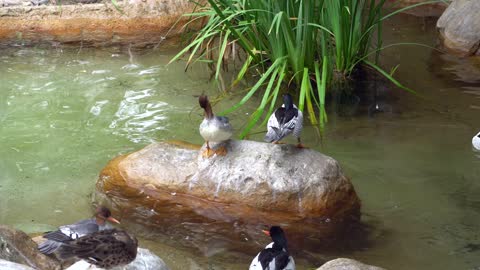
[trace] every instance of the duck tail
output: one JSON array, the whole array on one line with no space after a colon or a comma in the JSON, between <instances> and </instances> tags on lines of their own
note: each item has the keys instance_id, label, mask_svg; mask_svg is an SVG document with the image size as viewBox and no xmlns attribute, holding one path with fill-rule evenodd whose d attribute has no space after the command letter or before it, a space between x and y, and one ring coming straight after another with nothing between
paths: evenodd
<instances>
[{"instance_id":1,"label":"duck tail","mask_svg":"<svg viewBox=\"0 0 480 270\"><path fill-rule=\"evenodd\" d=\"M48 240L38 245L38 249L41 253L46 254L51 254L57 250L58 250L62 243L50 240Z\"/></svg>"},{"instance_id":2,"label":"duck tail","mask_svg":"<svg viewBox=\"0 0 480 270\"><path fill-rule=\"evenodd\" d=\"M274 127L270 127L272 128L269 128L264 138L264 141L269 143L279 141L277 140L281 140L280 139L278 135L278 129Z\"/></svg>"}]
</instances>

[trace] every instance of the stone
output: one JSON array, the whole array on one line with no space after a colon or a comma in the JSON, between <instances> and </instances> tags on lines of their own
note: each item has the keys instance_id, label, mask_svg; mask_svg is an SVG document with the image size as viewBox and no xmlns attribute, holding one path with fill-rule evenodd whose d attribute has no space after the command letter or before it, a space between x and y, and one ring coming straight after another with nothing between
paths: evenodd
<instances>
[{"instance_id":1,"label":"stone","mask_svg":"<svg viewBox=\"0 0 480 270\"><path fill-rule=\"evenodd\" d=\"M86 46L130 45L135 48L166 46L177 46L179 41L178 37L183 32L185 23L189 21L188 17L182 15L192 11L195 6L190 0L156 0L142 1L137 5L130 5L127 0L115 2L106 1L102 3L80 4L81 1L91 2L95 0L70 0L61 1L61 8L51 0L48 5L39 5L47 2L47 0L32 0L27 2L30 6L10 6L15 2L26 2L20 0L0 0L0 6L8 3L9 7L0 7L0 42L18 42L19 39L25 42L46 42L77 43ZM64 4L73 1L77 4Z\"/></svg>"},{"instance_id":2,"label":"stone","mask_svg":"<svg viewBox=\"0 0 480 270\"><path fill-rule=\"evenodd\" d=\"M350 181L342 172L338 163L332 158L310 149L299 149L292 145L279 145L250 141L236 141L232 140L225 143L229 153L225 156L202 157L199 147L185 144L161 142L152 144L136 152L115 158L102 170L96 185L96 200L119 211L129 209L138 212L142 209L152 213L147 215L150 221L154 220L155 212L164 215L161 222L193 212L199 216L215 220L228 221L243 219L252 222L285 222L316 218L339 220L359 217L360 202Z\"/></svg>"},{"instance_id":3,"label":"stone","mask_svg":"<svg viewBox=\"0 0 480 270\"><path fill-rule=\"evenodd\" d=\"M1 7L18 6L23 4L24 1L22 0L0 0L0 7Z\"/></svg>"},{"instance_id":4,"label":"stone","mask_svg":"<svg viewBox=\"0 0 480 270\"><path fill-rule=\"evenodd\" d=\"M159 257L147 249L142 248L138 248L137 252L137 256L134 261L127 265L115 267L114 270L170 270L163 260ZM103 269L90 264L82 260L75 263L65 270L82 270L99 269Z\"/></svg>"},{"instance_id":5,"label":"stone","mask_svg":"<svg viewBox=\"0 0 480 270\"><path fill-rule=\"evenodd\" d=\"M365 264L355 260L346 258L338 258L327 262L317 269L318 270L386 270L383 268L379 267Z\"/></svg>"},{"instance_id":6,"label":"stone","mask_svg":"<svg viewBox=\"0 0 480 270\"><path fill-rule=\"evenodd\" d=\"M9 261L29 266L36 269L41 269L52 270L61 269L60 263L40 253L37 249L37 245L28 235L21 231L16 230L0 224L0 258Z\"/></svg>"},{"instance_id":7,"label":"stone","mask_svg":"<svg viewBox=\"0 0 480 270\"><path fill-rule=\"evenodd\" d=\"M28 266L12 262L1 259L0 260L0 269L17 270L35 270L35 269Z\"/></svg>"},{"instance_id":8,"label":"stone","mask_svg":"<svg viewBox=\"0 0 480 270\"><path fill-rule=\"evenodd\" d=\"M439 29L443 45L447 49L463 56L480 55L479 47L480 45L480 1L474 0L456 0L449 5L437 22L437 28Z\"/></svg>"}]
</instances>

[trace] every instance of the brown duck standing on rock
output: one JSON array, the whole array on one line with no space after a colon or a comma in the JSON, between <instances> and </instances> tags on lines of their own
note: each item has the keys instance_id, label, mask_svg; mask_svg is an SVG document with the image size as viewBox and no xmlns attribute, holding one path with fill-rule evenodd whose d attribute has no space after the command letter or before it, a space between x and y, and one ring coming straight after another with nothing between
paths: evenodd
<instances>
[{"instance_id":1,"label":"brown duck standing on rock","mask_svg":"<svg viewBox=\"0 0 480 270\"><path fill-rule=\"evenodd\" d=\"M109 229L90 234L65 243L58 249L59 256L63 261L72 258L77 258L85 260L88 263L106 269L127 264L131 262L136 258L137 254L138 241L134 236L130 236L127 232L117 229ZM81 261L79 261L67 269L81 269L85 263Z\"/></svg>"},{"instance_id":2,"label":"brown duck standing on rock","mask_svg":"<svg viewBox=\"0 0 480 270\"><path fill-rule=\"evenodd\" d=\"M233 133L233 129L229 122L228 118L223 116L216 116L214 115L209 101L207 96L203 95L199 97L199 104L205 110L204 118L200 125L199 130L201 135L206 142L206 150L201 154L205 157L210 157L215 154L220 155L226 155L227 151L225 147L223 146L218 147L215 151L210 148L209 142L222 142L227 140L231 138Z\"/></svg>"}]
</instances>

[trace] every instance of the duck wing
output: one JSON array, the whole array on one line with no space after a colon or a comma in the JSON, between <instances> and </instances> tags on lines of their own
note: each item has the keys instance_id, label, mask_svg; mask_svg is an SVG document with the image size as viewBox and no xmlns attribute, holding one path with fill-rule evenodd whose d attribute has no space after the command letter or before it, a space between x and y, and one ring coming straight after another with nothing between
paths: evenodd
<instances>
[{"instance_id":1,"label":"duck wing","mask_svg":"<svg viewBox=\"0 0 480 270\"><path fill-rule=\"evenodd\" d=\"M39 251L44 254L50 254L54 252L64 243L91 233L98 231L99 227L93 219L87 219L78 222L74 224L60 226L58 230L45 233L42 237L48 240L38 245Z\"/></svg>"},{"instance_id":2,"label":"duck wing","mask_svg":"<svg viewBox=\"0 0 480 270\"><path fill-rule=\"evenodd\" d=\"M298 126L297 122L299 120L303 121L303 116L299 110L295 107L288 110L282 107L276 110L270 117L267 124L267 133L264 140L268 142L274 142L279 141L291 133L295 131L296 127ZM300 125L300 131L301 129L301 123Z\"/></svg>"}]
</instances>

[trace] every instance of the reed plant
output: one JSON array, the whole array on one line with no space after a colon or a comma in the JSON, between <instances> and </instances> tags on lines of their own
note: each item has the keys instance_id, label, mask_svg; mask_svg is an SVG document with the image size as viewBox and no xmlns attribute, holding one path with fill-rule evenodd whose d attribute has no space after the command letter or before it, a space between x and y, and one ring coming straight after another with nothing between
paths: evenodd
<instances>
[{"instance_id":1,"label":"reed plant","mask_svg":"<svg viewBox=\"0 0 480 270\"><path fill-rule=\"evenodd\" d=\"M285 85L291 85L297 92L299 109L303 111L306 107L311 123L322 128L327 121L325 110L325 98L327 87L336 78L348 78L357 67L363 64L371 66L403 89L409 90L393 78L391 73L387 73L376 64L377 57L382 45L381 31L382 21L403 9L384 16L382 8L386 0L207 0L208 4L197 3L198 10L185 16L192 16L191 22L206 20L198 33L194 35L190 43L170 61L174 61L187 54L187 67L197 61L207 61L214 71L214 76L218 80L224 66L240 55L236 53L240 47L245 55L232 86L233 87L248 74L258 75L258 79L239 102L222 114L228 114L243 105L257 92L261 91L262 99L240 136L244 137L265 115L263 125L273 110L280 92L284 91Z\"/></svg>"}]
</instances>

